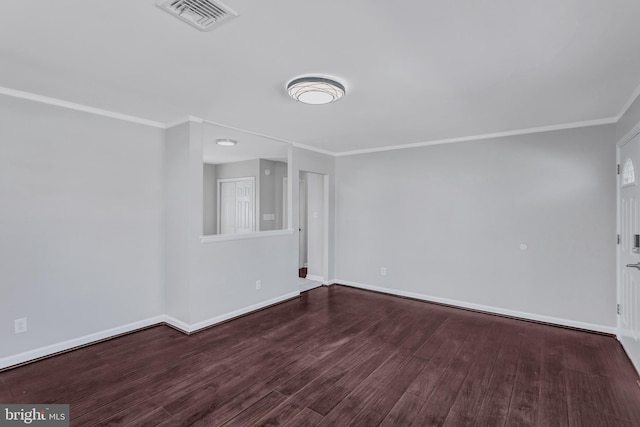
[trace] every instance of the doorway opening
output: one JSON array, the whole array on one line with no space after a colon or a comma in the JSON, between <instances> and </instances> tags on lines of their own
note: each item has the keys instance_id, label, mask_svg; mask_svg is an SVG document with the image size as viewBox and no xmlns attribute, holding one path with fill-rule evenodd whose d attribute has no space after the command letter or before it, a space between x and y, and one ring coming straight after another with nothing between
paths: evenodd
<instances>
[{"instance_id":1,"label":"doorway opening","mask_svg":"<svg viewBox=\"0 0 640 427\"><path fill-rule=\"evenodd\" d=\"M327 283L328 273L328 176L311 172L299 171L299 251L298 276L301 291L312 289Z\"/></svg>"}]
</instances>

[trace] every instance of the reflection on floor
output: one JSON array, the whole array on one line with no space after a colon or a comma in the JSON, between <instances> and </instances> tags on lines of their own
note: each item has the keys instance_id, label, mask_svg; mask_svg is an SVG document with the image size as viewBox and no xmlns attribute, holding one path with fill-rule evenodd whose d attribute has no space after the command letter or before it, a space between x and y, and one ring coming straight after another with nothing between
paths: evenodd
<instances>
[{"instance_id":1,"label":"reflection on floor","mask_svg":"<svg viewBox=\"0 0 640 427\"><path fill-rule=\"evenodd\" d=\"M298 278L299 288L300 292L302 292L310 290L318 287L322 285L322 282L308 279L304 278Z\"/></svg>"}]
</instances>

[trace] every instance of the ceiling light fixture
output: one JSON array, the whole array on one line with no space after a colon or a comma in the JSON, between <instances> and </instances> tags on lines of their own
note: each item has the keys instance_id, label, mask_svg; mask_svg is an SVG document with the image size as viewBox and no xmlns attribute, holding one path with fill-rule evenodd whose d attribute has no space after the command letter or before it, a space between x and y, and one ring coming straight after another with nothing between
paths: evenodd
<instances>
[{"instance_id":1,"label":"ceiling light fixture","mask_svg":"<svg viewBox=\"0 0 640 427\"><path fill-rule=\"evenodd\" d=\"M216 144L222 146L235 146L237 143L237 141L232 139L216 139Z\"/></svg>"},{"instance_id":2,"label":"ceiling light fixture","mask_svg":"<svg viewBox=\"0 0 640 427\"><path fill-rule=\"evenodd\" d=\"M340 83L331 79L320 77L302 77L293 80L287 84L287 91L292 98L303 103L317 105L322 104L326 104L337 101L345 95L345 87Z\"/></svg>"}]
</instances>

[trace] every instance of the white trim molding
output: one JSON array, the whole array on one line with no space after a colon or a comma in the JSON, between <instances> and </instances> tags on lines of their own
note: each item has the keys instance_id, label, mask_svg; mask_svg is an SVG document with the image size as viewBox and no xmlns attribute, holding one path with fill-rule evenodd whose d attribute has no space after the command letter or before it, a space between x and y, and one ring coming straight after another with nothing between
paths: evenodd
<instances>
[{"instance_id":1,"label":"white trim molding","mask_svg":"<svg viewBox=\"0 0 640 427\"><path fill-rule=\"evenodd\" d=\"M292 145L297 148L326 155L336 157L337 153L327 150L300 143L295 143L295 141Z\"/></svg>"},{"instance_id":2,"label":"white trim molding","mask_svg":"<svg viewBox=\"0 0 640 427\"><path fill-rule=\"evenodd\" d=\"M321 282L322 284L326 284L324 277L315 275L311 275L309 274L305 277L310 280L317 281Z\"/></svg>"},{"instance_id":3,"label":"white trim molding","mask_svg":"<svg viewBox=\"0 0 640 427\"><path fill-rule=\"evenodd\" d=\"M335 156L336 153L330 151L307 145L261 133L234 126L221 123L209 120L204 119L200 119L202 123L203 123L235 130L245 133L288 144L294 147L327 155L331 156Z\"/></svg>"},{"instance_id":4,"label":"white trim molding","mask_svg":"<svg viewBox=\"0 0 640 427\"><path fill-rule=\"evenodd\" d=\"M295 231L292 229L286 229L282 230L272 230L249 233L230 234L208 235L204 236L200 236L201 243L205 244L224 241L228 241L250 239L281 236L292 235Z\"/></svg>"},{"instance_id":5,"label":"white trim molding","mask_svg":"<svg viewBox=\"0 0 640 427\"><path fill-rule=\"evenodd\" d=\"M311 283L307 283L299 285L299 291L301 292L305 292L322 286L325 284L318 282L313 282Z\"/></svg>"},{"instance_id":6,"label":"white trim molding","mask_svg":"<svg viewBox=\"0 0 640 427\"><path fill-rule=\"evenodd\" d=\"M530 128L492 133L449 138L366 149L336 152L288 140L193 116L187 116L175 121L164 123L80 104L27 92L4 87L0 87L0 94L75 110L153 127L165 129L188 122L201 123L206 123L240 131L289 144L298 148L331 156L336 157L405 149L452 143L472 141L553 131L592 126L617 123L622 116L640 94L640 86L638 86L632 94L618 115L613 117Z\"/></svg>"},{"instance_id":7,"label":"white trim molding","mask_svg":"<svg viewBox=\"0 0 640 427\"><path fill-rule=\"evenodd\" d=\"M424 301L437 303L494 314L502 315L510 317L547 323L557 325L604 333L612 335L617 335L617 328L614 326L607 326L582 322L513 310L450 299L394 289L364 284L350 281L340 280L336 280L335 284L379 292L392 295L411 298Z\"/></svg>"},{"instance_id":8,"label":"white trim molding","mask_svg":"<svg viewBox=\"0 0 640 427\"><path fill-rule=\"evenodd\" d=\"M89 345L125 334L149 327L160 325L166 325L187 334L191 334L200 330L267 307L295 298L300 295L300 291L296 291L277 297L193 324L188 324L169 315L162 315L87 335L27 351L18 354L0 358L0 370L54 355L60 353Z\"/></svg>"},{"instance_id":9,"label":"white trim molding","mask_svg":"<svg viewBox=\"0 0 640 427\"><path fill-rule=\"evenodd\" d=\"M182 124L191 122L200 124L203 123L203 119L193 116L188 116L181 119L165 124L164 127L168 129Z\"/></svg>"},{"instance_id":10,"label":"white trim molding","mask_svg":"<svg viewBox=\"0 0 640 427\"><path fill-rule=\"evenodd\" d=\"M623 106L617 116L617 120L616 121L620 120L620 119L626 112L640 95L640 84L639 84L632 93L625 104Z\"/></svg>"},{"instance_id":11,"label":"white trim molding","mask_svg":"<svg viewBox=\"0 0 640 427\"><path fill-rule=\"evenodd\" d=\"M639 121L636 125L621 138L616 143L617 147L621 148L631 141L633 138L640 134L640 123Z\"/></svg>"},{"instance_id":12,"label":"white trim molding","mask_svg":"<svg viewBox=\"0 0 640 427\"><path fill-rule=\"evenodd\" d=\"M209 319L192 324L187 324L170 316L164 316L164 322L171 326L184 332L190 334L209 327L232 319L267 307L273 305L295 298L300 295L300 291L296 291L274 298L249 306L220 315Z\"/></svg>"},{"instance_id":13,"label":"white trim molding","mask_svg":"<svg viewBox=\"0 0 640 427\"><path fill-rule=\"evenodd\" d=\"M619 118L615 117L611 117L601 119L538 127L492 133L442 139L413 143L379 147L377 148L347 151L335 153L336 157L398 150L453 143L473 141L531 134L554 131L616 123Z\"/></svg>"},{"instance_id":14,"label":"white trim molding","mask_svg":"<svg viewBox=\"0 0 640 427\"><path fill-rule=\"evenodd\" d=\"M42 347L0 359L0 369L2 369L52 355L72 349L96 343L97 342L144 328L156 325L161 324L165 321L165 316L161 315L147 319L87 335Z\"/></svg>"},{"instance_id":15,"label":"white trim molding","mask_svg":"<svg viewBox=\"0 0 640 427\"><path fill-rule=\"evenodd\" d=\"M163 323L173 328L178 330L183 333L188 334L189 332L189 328L190 328L189 324L184 322L169 315L164 315L163 318Z\"/></svg>"},{"instance_id":16,"label":"white trim molding","mask_svg":"<svg viewBox=\"0 0 640 427\"><path fill-rule=\"evenodd\" d=\"M0 87L0 94L13 97L56 106L106 117L135 123L163 129L167 126L163 123L133 116L111 111L80 104L27 92L12 89L4 87Z\"/></svg>"}]
</instances>

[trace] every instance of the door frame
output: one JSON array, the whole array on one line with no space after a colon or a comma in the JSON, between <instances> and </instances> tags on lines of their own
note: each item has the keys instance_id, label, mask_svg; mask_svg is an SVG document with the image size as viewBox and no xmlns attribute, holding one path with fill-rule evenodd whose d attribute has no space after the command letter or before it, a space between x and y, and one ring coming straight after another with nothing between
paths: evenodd
<instances>
[{"instance_id":1,"label":"door frame","mask_svg":"<svg viewBox=\"0 0 640 427\"><path fill-rule=\"evenodd\" d=\"M616 323L616 337L619 342L622 340L621 331L622 324L619 309L622 299L622 288L621 265L621 246L620 242L621 234L621 217L622 213L620 209L621 195L620 187L621 179L621 149L626 143L622 143L619 141L616 146L616 168L617 172L616 177L616 228L617 238L616 251L616 302L617 306Z\"/></svg>"},{"instance_id":2,"label":"door frame","mask_svg":"<svg viewBox=\"0 0 640 427\"><path fill-rule=\"evenodd\" d=\"M298 175L298 246L298 267L299 269L307 267L308 253L308 239L307 235L308 219L306 218L302 221L303 216L306 217L307 213L307 208L306 206L307 200L306 181L300 177L300 172ZM302 256L303 242L304 244L304 257ZM303 201L304 203L304 210L303 207Z\"/></svg>"}]
</instances>

